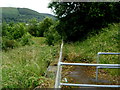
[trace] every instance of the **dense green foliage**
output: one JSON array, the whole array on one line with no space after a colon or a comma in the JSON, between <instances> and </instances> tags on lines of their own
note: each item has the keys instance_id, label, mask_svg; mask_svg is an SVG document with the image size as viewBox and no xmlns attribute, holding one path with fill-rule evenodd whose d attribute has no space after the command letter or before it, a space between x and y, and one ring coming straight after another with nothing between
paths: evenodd
<instances>
[{"instance_id":1,"label":"dense green foliage","mask_svg":"<svg viewBox=\"0 0 120 90\"><path fill-rule=\"evenodd\" d=\"M88 37L87 39L81 42L82 41L78 41L73 43L66 43L64 44L63 53L64 60L68 61L69 62L81 62L92 63L96 63L97 57L97 53L100 52L119 52L120 50L120 45L119 47L120 39L120 34L117 32L120 31L120 23L117 24L114 24L110 25L106 28L102 28L100 33L93 36ZM120 64L120 62L119 55L100 55L100 62L98 63L107 64ZM107 69L108 71L106 72L108 72L114 76L118 76L116 77L119 78L120 72L120 70L118 69ZM115 80L112 76L111 80L114 80Z\"/></svg>"},{"instance_id":2,"label":"dense green foliage","mask_svg":"<svg viewBox=\"0 0 120 90\"><path fill-rule=\"evenodd\" d=\"M58 47L57 45L53 46L50 46L46 45L48 44L51 45L55 44L52 41L57 40L57 39L55 35L59 35L58 34L55 30L49 29L54 24L57 22L52 19L47 17L42 21L40 22L36 19L35 18L30 20L29 24L19 22L19 23L10 22L8 24L4 22L0 25L2 28L2 42L3 56L2 61L3 59L2 66L2 77L3 75L2 82L2 88L33 88L39 85L40 85L41 89L43 87L52 87L49 85L53 84L53 80L50 78L46 78L47 67L49 66L49 65L56 57L58 49ZM52 38L48 38L48 37L53 34L53 36L51 36L55 39L51 41L47 40ZM50 31L49 35L46 33ZM46 44L45 45L45 42L48 43ZM48 42L52 42L53 43L50 43Z\"/></svg>"},{"instance_id":3,"label":"dense green foliage","mask_svg":"<svg viewBox=\"0 0 120 90\"><path fill-rule=\"evenodd\" d=\"M93 32L97 33L100 31L97 29L104 27L108 25L108 23L119 22L120 20L120 11L119 6L120 8L120 3L114 3L116 2L110 3L106 3L100 2L102 3L94 2L89 3L77 2L52 2L49 6L57 16L60 21L60 24L56 27L61 36L63 36L64 39L68 41L72 41L81 40L79 39L83 40L84 37L88 36L89 32Z\"/></svg>"},{"instance_id":4,"label":"dense green foliage","mask_svg":"<svg viewBox=\"0 0 120 90\"><path fill-rule=\"evenodd\" d=\"M18 46L20 46L23 45L21 46L28 45L31 43L30 37L31 39L31 36L28 32L27 26L23 23L8 23L10 24L3 23L2 26L2 42L3 40L2 45L2 49L7 50L5 49L14 48Z\"/></svg>"},{"instance_id":5,"label":"dense green foliage","mask_svg":"<svg viewBox=\"0 0 120 90\"><path fill-rule=\"evenodd\" d=\"M46 18L41 22L39 23L40 33L41 36L44 36L44 33L48 31L49 31L49 27L54 24L56 24L54 22L56 21L54 21L50 18Z\"/></svg>"},{"instance_id":6,"label":"dense green foliage","mask_svg":"<svg viewBox=\"0 0 120 90\"><path fill-rule=\"evenodd\" d=\"M61 41L61 37L58 32L57 33L56 27L59 23L59 21L55 21L57 22L53 22L55 23L49 27L47 31L44 32L44 37L46 37L46 41L48 45L54 45L55 43L59 43Z\"/></svg>"},{"instance_id":7,"label":"dense green foliage","mask_svg":"<svg viewBox=\"0 0 120 90\"><path fill-rule=\"evenodd\" d=\"M26 25L25 23L13 23L13 22L6 24L8 23L3 22L2 27L2 39L3 37L2 49L7 50L5 49L17 47L23 45L21 46L28 45L32 44L32 41L30 40L32 36L37 37L44 37L42 36L46 37L46 43L49 45L53 45L61 39L60 36L56 30L57 29L55 29L58 24L58 21L56 21L51 18L46 17L48 18L46 18L42 21L40 22L37 20L35 18L30 20L29 24Z\"/></svg>"},{"instance_id":8,"label":"dense green foliage","mask_svg":"<svg viewBox=\"0 0 120 90\"><path fill-rule=\"evenodd\" d=\"M38 21L42 21L45 17L50 17L54 19L56 18L53 16L54 15L43 13L39 13L33 10L26 8L18 8L6 7L2 7L2 12L0 12L1 15L2 13L2 20L8 23L9 22L13 21L14 22L27 22L28 23L30 19L36 18Z\"/></svg>"},{"instance_id":9,"label":"dense green foliage","mask_svg":"<svg viewBox=\"0 0 120 90\"><path fill-rule=\"evenodd\" d=\"M43 21L39 22L35 19L30 20L30 26L29 24L28 28L29 26L28 31L31 35L38 37L43 37L44 35L43 36L44 32L48 31L49 28L53 23L54 22L53 19L46 17Z\"/></svg>"},{"instance_id":10,"label":"dense green foliage","mask_svg":"<svg viewBox=\"0 0 120 90\"><path fill-rule=\"evenodd\" d=\"M15 89L21 88L26 89L30 88L34 88L38 86L38 84L41 88L52 87L50 86L53 82L53 76L52 78L48 78L46 77L47 73L47 68L51 62L55 60L55 59L58 54L58 52L59 46L49 46L44 43L45 42L45 38L41 37L33 37L32 39L34 43L33 45L20 47L16 48L6 52L3 51L2 62L2 88L11 89L17 88Z\"/></svg>"},{"instance_id":11,"label":"dense green foliage","mask_svg":"<svg viewBox=\"0 0 120 90\"><path fill-rule=\"evenodd\" d=\"M30 25L28 27L28 32L32 35L36 37L46 37L46 43L49 45L54 45L54 44L59 42L60 39L61 41L61 36L59 34L56 29L56 27L59 23L59 21L54 20L51 18L47 18L49 17L46 18L42 21L38 23L36 19L32 19L30 22Z\"/></svg>"}]
</instances>

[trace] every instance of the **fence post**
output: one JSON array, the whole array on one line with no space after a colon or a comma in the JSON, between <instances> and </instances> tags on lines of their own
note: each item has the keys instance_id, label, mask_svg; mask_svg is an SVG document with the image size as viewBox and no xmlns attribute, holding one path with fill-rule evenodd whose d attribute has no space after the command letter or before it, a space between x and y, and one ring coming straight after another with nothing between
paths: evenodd
<instances>
[{"instance_id":1,"label":"fence post","mask_svg":"<svg viewBox=\"0 0 120 90\"><path fill-rule=\"evenodd\" d=\"M120 53L108 52L98 52L97 55L97 65L99 63L99 59L100 55L120 55ZM98 79L98 67L96 67L96 82Z\"/></svg>"},{"instance_id":2,"label":"fence post","mask_svg":"<svg viewBox=\"0 0 120 90\"><path fill-rule=\"evenodd\" d=\"M62 42L60 50L59 58L58 62L57 71L55 83L55 88L61 88L60 85L61 75L62 67L60 63L62 60L62 55L63 43L63 39Z\"/></svg>"},{"instance_id":3,"label":"fence post","mask_svg":"<svg viewBox=\"0 0 120 90\"><path fill-rule=\"evenodd\" d=\"M96 66L96 83L98 79L98 68ZM97 54L97 65L99 62L99 54Z\"/></svg>"}]
</instances>

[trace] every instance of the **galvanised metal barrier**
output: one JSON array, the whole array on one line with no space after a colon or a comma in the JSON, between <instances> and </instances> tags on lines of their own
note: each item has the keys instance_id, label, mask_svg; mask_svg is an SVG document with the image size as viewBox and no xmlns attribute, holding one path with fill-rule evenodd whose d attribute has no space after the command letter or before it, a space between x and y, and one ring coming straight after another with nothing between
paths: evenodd
<instances>
[{"instance_id":1,"label":"galvanised metal barrier","mask_svg":"<svg viewBox=\"0 0 120 90\"><path fill-rule=\"evenodd\" d=\"M61 67L60 63L62 60L62 55L63 43L63 39L62 42L60 50L58 63L57 70L56 78L55 83L55 88L60 88L60 83L61 77L62 65Z\"/></svg>"},{"instance_id":2,"label":"galvanised metal barrier","mask_svg":"<svg viewBox=\"0 0 120 90\"><path fill-rule=\"evenodd\" d=\"M97 65L99 63L100 55L120 55L120 53L110 52L98 52L97 55ZM107 66L97 66L96 69L96 82L98 79L98 69L101 68L120 68L120 67L114 66L109 66L111 67Z\"/></svg>"},{"instance_id":3,"label":"galvanised metal barrier","mask_svg":"<svg viewBox=\"0 0 120 90\"><path fill-rule=\"evenodd\" d=\"M120 64L97 64L83 63L66 63L62 62L62 55L63 41L62 42L60 52L60 56L58 61L58 65L56 77L55 86L56 90L57 88L61 88L61 86L72 86L85 87L106 87L110 88L108 87L115 88L120 88L120 85L102 85L88 84L79 84L65 83L61 83L61 76L62 66L65 65L81 66L95 66L99 68L101 68L105 67L103 68L110 67L120 68ZM99 54L101 54L100 52Z\"/></svg>"}]
</instances>

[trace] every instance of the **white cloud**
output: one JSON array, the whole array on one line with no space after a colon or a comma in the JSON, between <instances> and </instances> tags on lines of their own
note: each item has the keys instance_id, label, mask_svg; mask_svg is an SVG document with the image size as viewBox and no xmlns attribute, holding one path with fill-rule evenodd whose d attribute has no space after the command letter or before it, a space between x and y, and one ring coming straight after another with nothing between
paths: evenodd
<instances>
[{"instance_id":1,"label":"white cloud","mask_svg":"<svg viewBox=\"0 0 120 90\"><path fill-rule=\"evenodd\" d=\"M50 1L51 0L0 0L0 7L16 7L27 8L38 11L38 12L43 13L51 13L52 15L51 9L49 9L47 8L48 4Z\"/></svg>"}]
</instances>

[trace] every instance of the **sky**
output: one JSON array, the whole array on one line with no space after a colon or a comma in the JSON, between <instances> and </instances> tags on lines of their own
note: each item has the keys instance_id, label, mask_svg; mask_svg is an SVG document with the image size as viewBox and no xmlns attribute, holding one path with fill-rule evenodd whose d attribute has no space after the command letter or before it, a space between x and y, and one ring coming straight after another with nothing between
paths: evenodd
<instances>
[{"instance_id":1,"label":"sky","mask_svg":"<svg viewBox=\"0 0 120 90\"><path fill-rule=\"evenodd\" d=\"M40 13L46 13L53 14L50 8L46 8L48 7L48 3L52 0L0 0L0 7L14 7L27 8L34 10Z\"/></svg>"}]
</instances>

